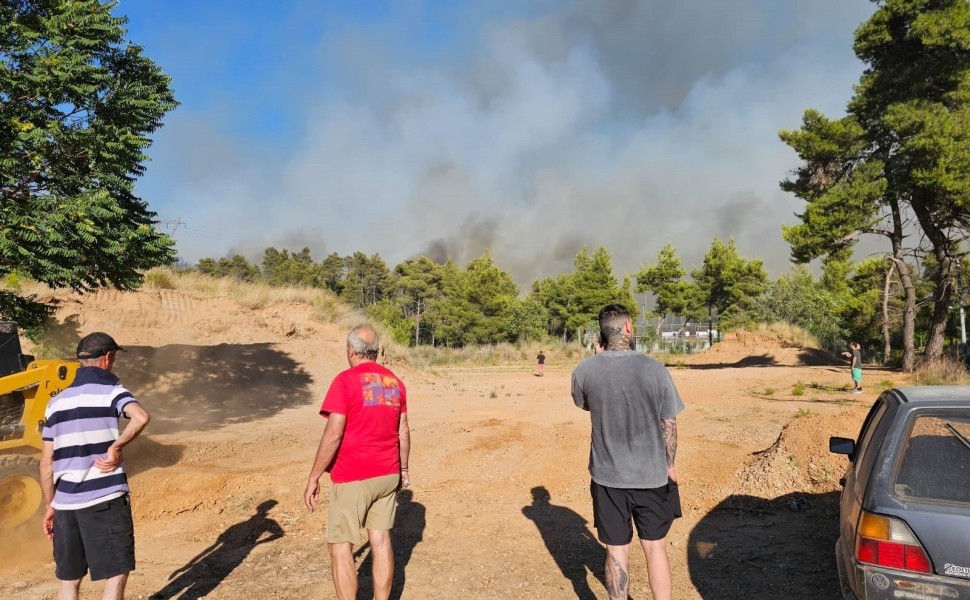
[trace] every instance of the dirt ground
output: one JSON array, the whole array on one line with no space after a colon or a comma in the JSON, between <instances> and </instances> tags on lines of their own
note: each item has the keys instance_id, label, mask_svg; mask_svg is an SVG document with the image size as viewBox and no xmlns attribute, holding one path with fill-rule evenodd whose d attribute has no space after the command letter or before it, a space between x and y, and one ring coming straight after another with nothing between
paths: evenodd
<instances>
[{"instance_id":1,"label":"dirt ground","mask_svg":"<svg viewBox=\"0 0 970 600\"><path fill-rule=\"evenodd\" d=\"M332 598L333 594L324 534L326 506L309 515L301 502L307 475L324 423L316 411L330 379L344 367L343 329L313 320L311 308L297 303L250 311L228 299L166 290L131 293L105 292L80 299L68 296L58 313L66 340L94 330L110 331L128 351L120 356L116 372L154 416L148 432L126 449L136 524L138 568L130 577L128 598L193 599ZM425 373L391 362L409 388L412 490L401 495L393 538L397 560L393 598L606 599L603 583L604 551L596 540L588 491L589 418L569 398L569 376L575 365L549 353L545 377L535 376L531 357L504 367L439 368ZM678 462L684 514L668 536L677 599L837 599L834 558L838 490L845 459L826 452L829 435L855 436L867 409L882 388L907 382L897 374L866 369L866 393L850 395L847 368L828 355L788 348L768 336L737 335L704 353L671 360L670 369L688 408L679 417ZM56 588L49 544L38 528L0 538L0 597L17 600L54 598ZM631 599L651 599L642 554L631 553ZM362 598L369 597L367 545L358 550ZM84 583L88 598L99 596L100 584Z\"/></svg>"}]
</instances>

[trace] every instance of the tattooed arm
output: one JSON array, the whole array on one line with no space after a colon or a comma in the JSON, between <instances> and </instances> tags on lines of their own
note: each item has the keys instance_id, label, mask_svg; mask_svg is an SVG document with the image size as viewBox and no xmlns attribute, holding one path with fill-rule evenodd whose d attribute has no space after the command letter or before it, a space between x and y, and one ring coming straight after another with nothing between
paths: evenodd
<instances>
[{"instance_id":1,"label":"tattooed arm","mask_svg":"<svg viewBox=\"0 0 970 600\"><path fill-rule=\"evenodd\" d=\"M661 423L664 440L665 451L668 468L668 473L671 479L676 481L675 460L677 448L677 428L676 417L669 419L662 419Z\"/></svg>"}]
</instances>

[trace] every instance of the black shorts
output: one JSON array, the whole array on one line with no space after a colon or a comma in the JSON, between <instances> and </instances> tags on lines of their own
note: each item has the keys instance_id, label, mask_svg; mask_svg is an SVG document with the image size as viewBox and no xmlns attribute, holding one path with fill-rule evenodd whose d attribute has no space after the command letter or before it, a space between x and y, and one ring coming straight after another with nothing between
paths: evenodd
<instances>
[{"instance_id":1,"label":"black shorts","mask_svg":"<svg viewBox=\"0 0 970 600\"><path fill-rule=\"evenodd\" d=\"M646 489L629 489L605 487L591 480L590 489L593 503L594 521L599 540L606 545L621 546L631 543L633 532L631 521L635 524L639 539L652 541L663 539L667 534L674 519L682 516L679 492L676 482L668 479L668 483L658 488Z\"/></svg>"},{"instance_id":2,"label":"black shorts","mask_svg":"<svg viewBox=\"0 0 970 600\"><path fill-rule=\"evenodd\" d=\"M54 557L56 566L55 575L60 580L69 581L81 579L90 571L92 580L101 580L127 573L135 568L135 559L133 525L129 498L128 494L87 508L71 510L55 510L53 532Z\"/></svg>"}]
</instances>

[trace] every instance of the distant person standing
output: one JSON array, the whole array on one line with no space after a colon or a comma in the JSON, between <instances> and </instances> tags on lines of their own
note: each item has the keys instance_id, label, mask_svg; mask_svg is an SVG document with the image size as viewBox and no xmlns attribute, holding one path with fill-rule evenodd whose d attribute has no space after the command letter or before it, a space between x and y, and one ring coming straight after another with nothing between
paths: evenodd
<instances>
[{"instance_id":1,"label":"distant person standing","mask_svg":"<svg viewBox=\"0 0 970 600\"><path fill-rule=\"evenodd\" d=\"M327 420L305 492L305 506L312 512L319 502L320 478L328 471L332 482L326 532L336 595L339 600L356 599L358 584L352 545L361 542L361 529L365 527L370 547L375 600L386 600L390 596L393 573L393 555L390 532L394 524L396 495L399 489L409 487L408 461L410 444L405 384L389 370L376 362L380 346L378 333L370 325L359 325L348 333L346 350L349 368L336 376L325 397L320 412Z\"/></svg>"},{"instance_id":2,"label":"distant person standing","mask_svg":"<svg viewBox=\"0 0 970 600\"><path fill-rule=\"evenodd\" d=\"M853 384L853 393L862 393L863 389L861 385L862 377L861 345L857 342L850 342L849 349L851 353L850 364L850 371Z\"/></svg>"},{"instance_id":3,"label":"distant person standing","mask_svg":"<svg viewBox=\"0 0 970 600\"><path fill-rule=\"evenodd\" d=\"M120 346L106 333L96 332L82 338L77 347L76 354L81 365L72 384L49 402L46 410L40 471L42 489L47 508L43 521L44 532L53 542L56 578L61 580L57 600L77 600L82 578L90 571L91 580L106 580L102 599L119 600L123 598L129 572L135 568L134 537L129 494L122 449L142 432L149 422L149 414L111 372ZM119 419L122 415L131 421L119 435Z\"/></svg>"},{"instance_id":4,"label":"distant person standing","mask_svg":"<svg viewBox=\"0 0 970 600\"><path fill-rule=\"evenodd\" d=\"M544 376L545 357L544 353L541 349L537 357L537 364L538 376Z\"/></svg>"},{"instance_id":5,"label":"distant person standing","mask_svg":"<svg viewBox=\"0 0 970 600\"><path fill-rule=\"evenodd\" d=\"M604 307L599 314L603 351L582 360L572 375L572 397L577 406L590 412L592 430L589 466L594 519L599 539L607 548L605 579L610 600L626 600L629 586L628 557L635 525L646 560L650 587L655 600L672 600L672 580L665 539L674 519L681 516L675 461L677 442L676 416L685 407L666 368L653 358L631 350L633 329L631 315L625 307L615 304Z\"/></svg>"}]
</instances>

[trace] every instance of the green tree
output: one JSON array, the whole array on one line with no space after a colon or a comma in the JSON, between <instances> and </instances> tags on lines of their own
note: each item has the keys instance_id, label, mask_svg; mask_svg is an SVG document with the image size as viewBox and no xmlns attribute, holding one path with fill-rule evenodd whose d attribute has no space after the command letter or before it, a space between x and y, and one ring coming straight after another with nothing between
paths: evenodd
<instances>
[{"instance_id":1,"label":"green tree","mask_svg":"<svg viewBox=\"0 0 970 600\"><path fill-rule=\"evenodd\" d=\"M938 266L934 277L933 312L925 354L928 359L938 358L942 353L951 297L955 286L955 267L962 255L959 241L970 224L970 51L970 4L965 0L896 0L885 3L856 33L855 52L868 66L848 107L866 129L868 142L885 155L885 168L891 192L907 201L931 247Z\"/></svg>"},{"instance_id":2,"label":"green tree","mask_svg":"<svg viewBox=\"0 0 970 600\"><path fill-rule=\"evenodd\" d=\"M516 301L519 290L511 275L498 268L487 249L481 256L470 261L465 271L463 290L465 295L464 300L472 308L467 328L470 340L475 343L493 343L509 340L505 325L508 313Z\"/></svg>"},{"instance_id":3,"label":"green tree","mask_svg":"<svg viewBox=\"0 0 970 600\"><path fill-rule=\"evenodd\" d=\"M570 303L570 313L567 317L565 325L568 332L573 333L595 320L600 310L608 304L622 304L629 309L635 322L639 310L631 291L631 281L626 277L621 287L613 271L611 254L603 247L599 247L591 254L585 246L577 255L574 260L575 271L573 272L571 290L573 297Z\"/></svg>"},{"instance_id":4,"label":"green tree","mask_svg":"<svg viewBox=\"0 0 970 600\"><path fill-rule=\"evenodd\" d=\"M781 321L802 327L817 338L825 348L833 348L845 337L841 325L839 300L833 293L822 287L805 265L796 265L789 274L780 276L776 281L769 284L762 300L764 313L762 319L769 322Z\"/></svg>"},{"instance_id":5,"label":"green tree","mask_svg":"<svg viewBox=\"0 0 970 600\"><path fill-rule=\"evenodd\" d=\"M86 290L110 284L123 290L140 286L144 269L174 261L174 241L154 229L156 215L133 193L135 180L143 173L152 134L161 126L161 118L177 105L170 87L170 78L142 52L142 48L126 40L125 19L111 15L118 2L31 0L0 0L0 277L15 271L52 286ZM9 295L0 297L0 310L7 319L21 300Z\"/></svg>"},{"instance_id":6,"label":"green tree","mask_svg":"<svg viewBox=\"0 0 970 600\"><path fill-rule=\"evenodd\" d=\"M321 287L319 267L314 264L310 249L305 247L299 252L291 254L286 249L278 250L274 247L269 247L264 250L262 265L262 274L265 281L271 285L280 286L285 285L315 287Z\"/></svg>"},{"instance_id":7,"label":"green tree","mask_svg":"<svg viewBox=\"0 0 970 600\"><path fill-rule=\"evenodd\" d=\"M319 279L322 285L339 296L342 291L342 281L345 275L345 267L346 259L333 252L326 257L319 265Z\"/></svg>"},{"instance_id":8,"label":"green tree","mask_svg":"<svg viewBox=\"0 0 970 600\"><path fill-rule=\"evenodd\" d=\"M196 269L201 273L215 277L225 277L234 279L238 281L253 282L259 280L261 276L260 269L241 255L236 254L229 257L223 257L217 260L210 258L203 258L198 261Z\"/></svg>"},{"instance_id":9,"label":"green tree","mask_svg":"<svg viewBox=\"0 0 970 600\"><path fill-rule=\"evenodd\" d=\"M808 202L805 211L799 215L803 223L782 229L785 239L791 244L793 261L803 263L822 256L825 266L823 284L847 300L847 276L851 268L850 258L853 247L864 234L886 238L890 245L885 272L887 277L897 272L904 291L905 303L903 314L903 368L910 371L915 363L916 288L906 260L903 202L889 191L882 158L871 151L862 127L853 115L833 122L812 109L806 111L801 131L781 131L780 137L798 153L804 164L795 171L795 177L782 182L781 187Z\"/></svg>"},{"instance_id":10,"label":"green tree","mask_svg":"<svg viewBox=\"0 0 970 600\"><path fill-rule=\"evenodd\" d=\"M716 238L705 256L701 267L692 271L692 276L700 291L704 306L708 309L708 315L712 322L715 311L721 328L743 327L751 324L757 311L757 302L767 287L768 279L761 260L746 260L738 251L732 238L727 244Z\"/></svg>"},{"instance_id":11,"label":"green tree","mask_svg":"<svg viewBox=\"0 0 970 600\"><path fill-rule=\"evenodd\" d=\"M404 317L399 307L391 300L386 298L364 308L366 314L389 329L395 341L401 344L407 345L413 341L411 333L411 322Z\"/></svg>"},{"instance_id":12,"label":"green tree","mask_svg":"<svg viewBox=\"0 0 970 600\"><path fill-rule=\"evenodd\" d=\"M674 247L668 243L659 251L656 263L645 265L636 275L636 292L651 292L655 298L655 304L652 313L657 319L656 333L659 336L662 323L668 314L672 314L685 317L685 322L702 317L702 305L699 288L693 283L684 280L687 272L682 266L681 261Z\"/></svg>"},{"instance_id":13,"label":"green tree","mask_svg":"<svg viewBox=\"0 0 970 600\"><path fill-rule=\"evenodd\" d=\"M564 340L573 339L578 332L595 320L600 310L607 304L617 303L626 306L635 318L639 311L631 291L632 281L626 276L621 284L613 272L611 254L601 246L591 253L587 247L583 247L573 260L574 271L534 282L528 297L543 306L548 315L547 332Z\"/></svg>"},{"instance_id":14,"label":"green tree","mask_svg":"<svg viewBox=\"0 0 970 600\"><path fill-rule=\"evenodd\" d=\"M356 252L344 260L345 274L341 284L341 296L347 301L358 306L363 307L376 303L385 297L389 291L392 279L390 271L378 253L368 256L361 252Z\"/></svg>"},{"instance_id":15,"label":"green tree","mask_svg":"<svg viewBox=\"0 0 970 600\"><path fill-rule=\"evenodd\" d=\"M855 129L848 144L833 144L841 150L829 161L820 161L796 148L806 161L796 182L814 171L820 175L814 185L803 185L798 195L810 203L809 213L821 214L838 193L848 205L865 205L872 210L856 210L849 221L858 233L886 231L892 243L891 261L906 291L904 318L904 369L912 369L913 324L915 317L915 292L900 246L903 233L900 214L914 214L920 231L927 239L939 268L934 275L933 309L925 353L930 360L942 354L950 299L954 286L955 266L963 255L959 242L970 224L970 94L970 4L965 0L889 0L880 2L877 11L856 32L854 50L867 67L848 106L849 115L838 122ZM819 140L833 143L833 137L820 135ZM865 185L883 187L875 194ZM829 235L829 242L848 239ZM823 118L809 110L808 116ZM818 210L810 206L821 201Z\"/></svg>"},{"instance_id":16,"label":"green tree","mask_svg":"<svg viewBox=\"0 0 970 600\"><path fill-rule=\"evenodd\" d=\"M567 334L566 323L571 313L570 304L574 298L574 278L572 273L565 273L557 276L534 281L528 299L533 300L543 307L547 315L546 330L549 335L559 337L565 340Z\"/></svg>"},{"instance_id":17,"label":"green tree","mask_svg":"<svg viewBox=\"0 0 970 600\"><path fill-rule=\"evenodd\" d=\"M392 286L392 295L404 318L413 322L413 332L412 341L415 346L421 343L421 332L422 318L427 310L430 303L441 296L443 292L442 277L442 268L426 257L421 257L404 262L395 267L396 278Z\"/></svg>"},{"instance_id":18,"label":"green tree","mask_svg":"<svg viewBox=\"0 0 970 600\"><path fill-rule=\"evenodd\" d=\"M849 281L850 294L846 297L842 312L842 319L845 325L846 338L858 341L868 347L876 346L880 341L884 344L883 360L888 360L891 353L891 330L900 328L903 304L893 286L895 268L891 262L879 257L872 257L857 264Z\"/></svg>"},{"instance_id":19,"label":"green tree","mask_svg":"<svg viewBox=\"0 0 970 600\"><path fill-rule=\"evenodd\" d=\"M507 311L505 329L511 341L515 342L540 340L547 336L546 328L549 318L548 310L535 298L530 297L523 300L513 302Z\"/></svg>"},{"instance_id":20,"label":"green tree","mask_svg":"<svg viewBox=\"0 0 970 600\"><path fill-rule=\"evenodd\" d=\"M473 341L467 327L476 317L474 308L468 299L467 282L464 271L449 259L441 268L441 284L443 292L440 297L430 302L426 314L427 321L431 324L433 345L440 344L450 347L459 347Z\"/></svg>"}]
</instances>

